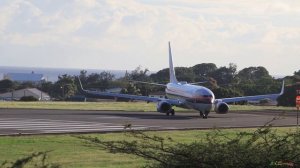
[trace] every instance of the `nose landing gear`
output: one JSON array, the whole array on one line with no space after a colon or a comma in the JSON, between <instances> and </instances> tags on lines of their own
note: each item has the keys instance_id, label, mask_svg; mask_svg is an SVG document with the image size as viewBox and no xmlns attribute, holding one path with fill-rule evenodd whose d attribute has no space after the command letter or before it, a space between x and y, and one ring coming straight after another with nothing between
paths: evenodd
<instances>
[{"instance_id":1,"label":"nose landing gear","mask_svg":"<svg viewBox=\"0 0 300 168\"><path fill-rule=\"evenodd\" d=\"M203 114L203 111L199 111L200 115L200 117L204 118L202 119L207 119L208 117L209 111L205 111Z\"/></svg>"}]
</instances>

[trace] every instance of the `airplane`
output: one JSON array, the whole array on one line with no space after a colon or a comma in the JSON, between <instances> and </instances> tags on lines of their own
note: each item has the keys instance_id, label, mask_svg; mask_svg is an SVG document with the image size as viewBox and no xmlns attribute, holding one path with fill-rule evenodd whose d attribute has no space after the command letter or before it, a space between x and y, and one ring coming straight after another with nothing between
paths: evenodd
<instances>
[{"instance_id":1,"label":"airplane","mask_svg":"<svg viewBox=\"0 0 300 168\"><path fill-rule=\"evenodd\" d=\"M173 106L175 106L189 109L193 109L199 112L201 117L205 119L207 118L210 111L214 110L218 114L224 114L228 113L229 109L229 105L227 103L242 101L254 101L258 100L267 99L276 100L279 96L283 94L284 90L284 80L282 84L281 92L277 94L271 94L251 96L236 97L228 98L216 99L213 92L209 89L203 86L195 85L202 82L193 83L179 82L176 77L174 68L170 42L168 43L169 51L169 69L170 81L167 85L153 83L143 82L142 83L155 84L153 85L165 86L166 97L164 98L151 97L126 94L113 93L103 92L88 90L83 89L82 84L79 78L80 90L86 97L95 98L123 98L133 100L139 100L149 102L153 102L157 103L157 111L161 113L165 113L167 115L176 115Z\"/></svg>"}]
</instances>

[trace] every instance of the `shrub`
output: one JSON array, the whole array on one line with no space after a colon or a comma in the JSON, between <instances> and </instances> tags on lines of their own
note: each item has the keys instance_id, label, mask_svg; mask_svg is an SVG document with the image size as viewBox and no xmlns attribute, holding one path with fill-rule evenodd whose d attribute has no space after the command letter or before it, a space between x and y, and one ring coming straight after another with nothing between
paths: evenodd
<instances>
[{"instance_id":1,"label":"shrub","mask_svg":"<svg viewBox=\"0 0 300 168\"><path fill-rule=\"evenodd\" d=\"M32 96L24 96L20 98L20 101L38 101L38 99Z\"/></svg>"},{"instance_id":2,"label":"shrub","mask_svg":"<svg viewBox=\"0 0 300 168\"><path fill-rule=\"evenodd\" d=\"M137 131L131 131L129 135L134 140L126 140L104 141L98 138L82 136L78 138L88 141L87 142L113 153L124 153L138 156L150 161L147 167L168 168L190 168L194 167L201 168L203 167L212 168L220 167L225 168L239 167L240 168L291 167L297 167L300 163L300 132L279 133L269 127L265 126L252 132L237 132L233 137L228 135L221 130L215 129L206 134L206 138L198 140L187 144L179 142L175 142L170 138L164 138L157 136L150 136L143 132Z\"/></svg>"},{"instance_id":3,"label":"shrub","mask_svg":"<svg viewBox=\"0 0 300 168\"><path fill-rule=\"evenodd\" d=\"M45 151L47 152L42 152L32 153L31 155L27 156L24 157L11 162L5 161L1 164L0 163L0 168L18 168L29 167L33 167L33 164L35 168L59 168L61 167L59 164L47 163L47 157L48 159L47 153L50 151Z\"/></svg>"}]
</instances>

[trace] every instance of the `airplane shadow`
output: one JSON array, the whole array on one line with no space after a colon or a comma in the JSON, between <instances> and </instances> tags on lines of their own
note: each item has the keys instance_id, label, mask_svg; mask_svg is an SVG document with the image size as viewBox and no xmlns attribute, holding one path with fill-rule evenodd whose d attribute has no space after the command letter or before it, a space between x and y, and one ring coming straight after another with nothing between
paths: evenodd
<instances>
[{"instance_id":1,"label":"airplane shadow","mask_svg":"<svg viewBox=\"0 0 300 168\"><path fill-rule=\"evenodd\" d=\"M192 113L186 114L187 115L181 113L180 115L170 116L160 113L154 114L155 113L141 112L137 113L115 112L103 112L99 113L95 112L96 113L90 112L83 112L79 113L69 113L69 115L78 115L98 117L101 118L102 115L104 118L108 116L119 118L119 117L122 118L145 119L145 120L149 119L166 120L182 120L201 119L199 120L204 119L195 113L195 115L190 114ZM209 114L208 118L231 118L226 116L225 115L219 116L217 116L215 115L211 116Z\"/></svg>"},{"instance_id":2,"label":"airplane shadow","mask_svg":"<svg viewBox=\"0 0 300 168\"><path fill-rule=\"evenodd\" d=\"M145 119L155 119L172 120L188 120L197 118L201 118L198 116L192 116L188 115L188 116L179 115L171 116L167 116L163 114L150 114L145 112L135 113L134 114L130 113L125 113L127 112L121 113L111 113L107 112L103 113L92 113L88 112L90 113L73 113L73 115L81 115L85 116L89 115L92 116L96 116L100 118L101 118L102 115L104 119L105 117L109 116L119 118L128 118Z\"/></svg>"}]
</instances>

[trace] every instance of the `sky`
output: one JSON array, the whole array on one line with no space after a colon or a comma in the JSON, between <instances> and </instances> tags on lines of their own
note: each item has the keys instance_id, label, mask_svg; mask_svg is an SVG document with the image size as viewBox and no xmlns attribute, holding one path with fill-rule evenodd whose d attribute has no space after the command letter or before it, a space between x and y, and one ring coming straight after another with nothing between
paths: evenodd
<instances>
[{"instance_id":1,"label":"sky","mask_svg":"<svg viewBox=\"0 0 300 168\"><path fill-rule=\"evenodd\" d=\"M164 0L0 0L0 66L50 67L55 68L69 68L119 70L132 70L139 66L147 68L151 71L157 71L168 67L168 41L171 41L174 65L188 67L203 63L214 63L218 66L228 66L230 62L237 64L238 70L252 66L264 66L273 75L291 75L300 69L300 0L294 0Z\"/></svg>"}]
</instances>

